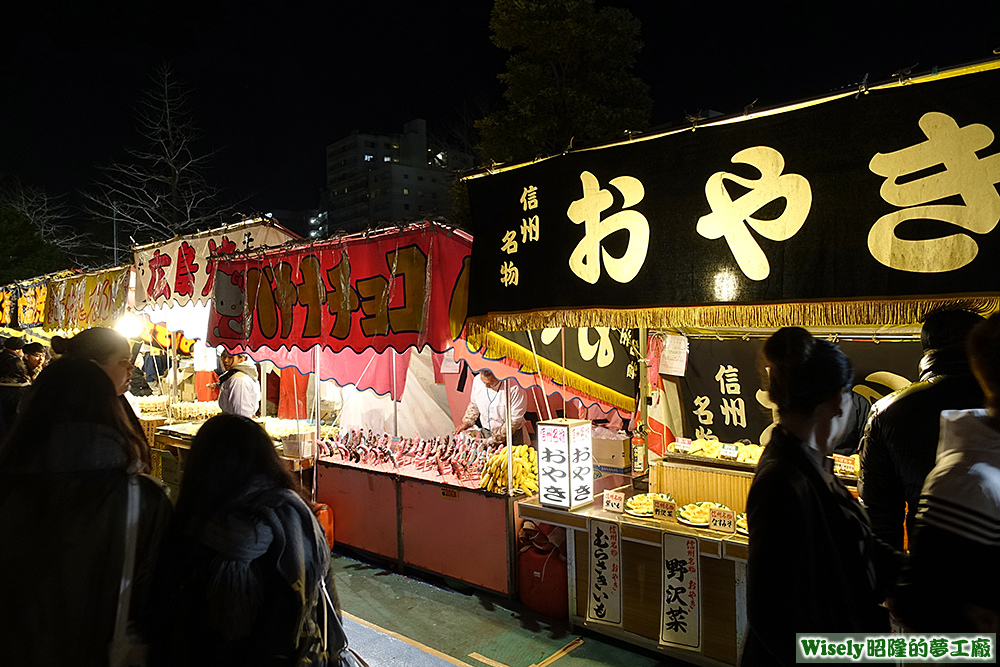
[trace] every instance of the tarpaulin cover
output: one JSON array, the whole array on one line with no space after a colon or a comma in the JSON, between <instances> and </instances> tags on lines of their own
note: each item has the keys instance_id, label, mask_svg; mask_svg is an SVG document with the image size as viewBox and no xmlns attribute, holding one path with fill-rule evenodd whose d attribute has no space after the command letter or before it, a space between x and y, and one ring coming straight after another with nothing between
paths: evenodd
<instances>
[{"instance_id":1,"label":"tarpaulin cover","mask_svg":"<svg viewBox=\"0 0 1000 667\"><path fill-rule=\"evenodd\" d=\"M163 305L170 303L183 305L193 301L207 301L212 295L214 264L211 254L277 246L298 237L277 224L261 222L247 222L196 234L178 237L173 239L136 248L134 253L137 276L135 291L135 306L138 311L151 304Z\"/></svg>"},{"instance_id":2,"label":"tarpaulin cover","mask_svg":"<svg viewBox=\"0 0 1000 667\"><path fill-rule=\"evenodd\" d=\"M47 297L45 303L46 310L44 328L48 330L80 330L96 326L114 327L126 309L131 265L93 273L49 281Z\"/></svg>"},{"instance_id":3,"label":"tarpaulin cover","mask_svg":"<svg viewBox=\"0 0 1000 667\"><path fill-rule=\"evenodd\" d=\"M470 328L520 330L554 326L780 326L786 324L885 324L913 322L936 303L898 305L903 300L972 295L995 308L1000 282L994 259L1000 254L1000 151L993 134L1000 130L1000 60L976 68L934 73L927 77L768 112L602 148L576 151L467 181L475 239L469 301Z\"/></svg>"},{"instance_id":4,"label":"tarpaulin cover","mask_svg":"<svg viewBox=\"0 0 1000 667\"><path fill-rule=\"evenodd\" d=\"M463 322L467 300L467 271L472 239L465 233L434 223L421 223L378 233L341 238L293 248L218 259L213 298L214 309L209 320L208 343L230 347L309 350L318 344L329 352L397 349L429 346L438 353L450 347Z\"/></svg>"}]
</instances>

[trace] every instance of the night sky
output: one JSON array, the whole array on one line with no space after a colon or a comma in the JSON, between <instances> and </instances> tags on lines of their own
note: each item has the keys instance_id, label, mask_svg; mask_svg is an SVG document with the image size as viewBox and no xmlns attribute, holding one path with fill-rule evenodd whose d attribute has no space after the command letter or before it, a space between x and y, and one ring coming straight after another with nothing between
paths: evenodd
<instances>
[{"instance_id":1,"label":"night sky","mask_svg":"<svg viewBox=\"0 0 1000 667\"><path fill-rule=\"evenodd\" d=\"M171 60L179 77L195 87L192 112L204 133L202 149L219 151L210 180L246 201L248 210L316 208L325 177L325 146L353 131L393 134L412 118L425 117L430 133L445 136L466 117L478 117L499 102L502 89L495 76L503 71L506 53L490 44L488 22L492 1L474 0L277 2L222 0L80 0L73 2L6 3L0 14L0 171L59 194L87 187L98 176L94 166L123 156L123 148L138 142L132 110L159 63ZM685 114L711 109L730 114L757 100L756 108L766 108L858 85L867 72L871 83L888 80L897 70L915 65L917 71L989 59L1000 45L1000 2L724 2L698 3L673 0L616 0L597 4L627 7L641 21L645 45L637 72L653 88L655 126L683 122Z\"/></svg>"}]
</instances>

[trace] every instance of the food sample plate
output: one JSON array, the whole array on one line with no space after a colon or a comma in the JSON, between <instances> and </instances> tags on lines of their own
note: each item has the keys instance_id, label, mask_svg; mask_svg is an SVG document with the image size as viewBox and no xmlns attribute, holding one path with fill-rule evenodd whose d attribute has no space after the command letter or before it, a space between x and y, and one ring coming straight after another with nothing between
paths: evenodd
<instances>
[{"instance_id":1,"label":"food sample plate","mask_svg":"<svg viewBox=\"0 0 1000 667\"><path fill-rule=\"evenodd\" d=\"M740 534L748 536L748 531L747 518L746 513L739 513L736 517L736 532Z\"/></svg>"},{"instance_id":2,"label":"food sample plate","mask_svg":"<svg viewBox=\"0 0 1000 667\"><path fill-rule=\"evenodd\" d=\"M632 516L643 517L653 517L653 500L675 501L671 494L651 493L647 494L638 494L628 499L625 504L624 512Z\"/></svg>"},{"instance_id":3,"label":"food sample plate","mask_svg":"<svg viewBox=\"0 0 1000 667\"><path fill-rule=\"evenodd\" d=\"M707 501L691 503L680 508L677 513L678 522L684 524L695 527L706 527L710 525L710 510L714 508L730 509L722 504Z\"/></svg>"}]
</instances>

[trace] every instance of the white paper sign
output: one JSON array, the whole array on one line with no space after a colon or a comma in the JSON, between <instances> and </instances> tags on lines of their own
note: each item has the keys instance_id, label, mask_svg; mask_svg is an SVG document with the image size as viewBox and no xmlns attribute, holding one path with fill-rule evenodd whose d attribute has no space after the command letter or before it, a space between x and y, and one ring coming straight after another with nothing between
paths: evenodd
<instances>
[{"instance_id":1,"label":"white paper sign","mask_svg":"<svg viewBox=\"0 0 1000 667\"><path fill-rule=\"evenodd\" d=\"M740 447L736 444L725 443L721 445L720 456L721 459L736 460L738 457Z\"/></svg>"},{"instance_id":2,"label":"white paper sign","mask_svg":"<svg viewBox=\"0 0 1000 667\"><path fill-rule=\"evenodd\" d=\"M663 559L663 586L661 600L661 626L660 639L662 643L698 648L700 644L700 626L701 606L699 584L699 548L697 539L664 532L662 553Z\"/></svg>"},{"instance_id":3,"label":"white paper sign","mask_svg":"<svg viewBox=\"0 0 1000 667\"><path fill-rule=\"evenodd\" d=\"M709 529L727 533L735 533L735 511L728 509L710 508L710 520Z\"/></svg>"},{"instance_id":4,"label":"white paper sign","mask_svg":"<svg viewBox=\"0 0 1000 667\"><path fill-rule=\"evenodd\" d=\"M675 335L666 335L664 338L664 346L660 354L659 373L661 374L677 376L684 376L686 367L689 347L688 340L685 336Z\"/></svg>"},{"instance_id":5,"label":"white paper sign","mask_svg":"<svg viewBox=\"0 0 1000 667\"><path fill-rule=\"evenodd\" d=\"M682 453L687 454L690 450L690 449L692 443L690 439L684 438L678 438L675 443L675 451L678 453Z\"/></svg>"},{"instance_id":6,"label":"white paper sign","mask_svg":"<svg viewBox=\"0 0 1000 667\"><path fill-rule=\"evenodd\" d=\"M625 494L622 492L606 491L603 494L603 507L605 511L620 513L624 511Z\"/></svg>"},{"instance_id":7,"label":"white paper sign","mask_svg":"<svg viewBox=\"0 0 1000 667\"><path fill-rule=\"evenodd\" d=\"M460 363L456 361L453 348L448 350L442 355L440 371L441 374L458 374L461 369Z\"/></svg>"},{"instance_id":8,"label":"white paper sign","mask_svg":"<svg viewBox=\"0 0 1000 667\"><path fill-rule=\"evenodd\" d=\"M616 523L592 519L589 522L589 555L590 569L587 619L593 621L616 625L621 625L621 590L620 537L619 528Z\"/></svg>"},{"instance_id":9,"label":"white paper sign","mask_svg":"<svg viewBox=\"0 0 1000 667\"><path fill-rule=\"evenodd\" d=\"M654 499L653 504L653 518L663 521L672 521L676 520L676 502Z\"/></svg>"}]
</instances>

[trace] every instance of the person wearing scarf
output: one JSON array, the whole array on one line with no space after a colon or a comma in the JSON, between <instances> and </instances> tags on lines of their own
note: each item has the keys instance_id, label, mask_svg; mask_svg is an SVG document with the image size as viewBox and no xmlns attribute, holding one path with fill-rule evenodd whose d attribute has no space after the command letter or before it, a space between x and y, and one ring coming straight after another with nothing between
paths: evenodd
<instances>
[{"instance_id":1,"label":"person wearing scarf","mask_svg":"<svg viewBox=\"0 0 1000 667\"><path fill-rule=\"evenodd\" d=\"M258 424L243 416L223 414L210 419L197 433L185 469L174 522L167 537L154 587L164 603L154 624L162 634L154 643L153 664L185 665L192 664L288 665L325 664L323 641L328 614L320 584L324 580L333 600L337 598L330 572L330 553L324 534L309 505L296 491L294 479L282 466L268 436Z\"/></svg>"}]
</instances>

